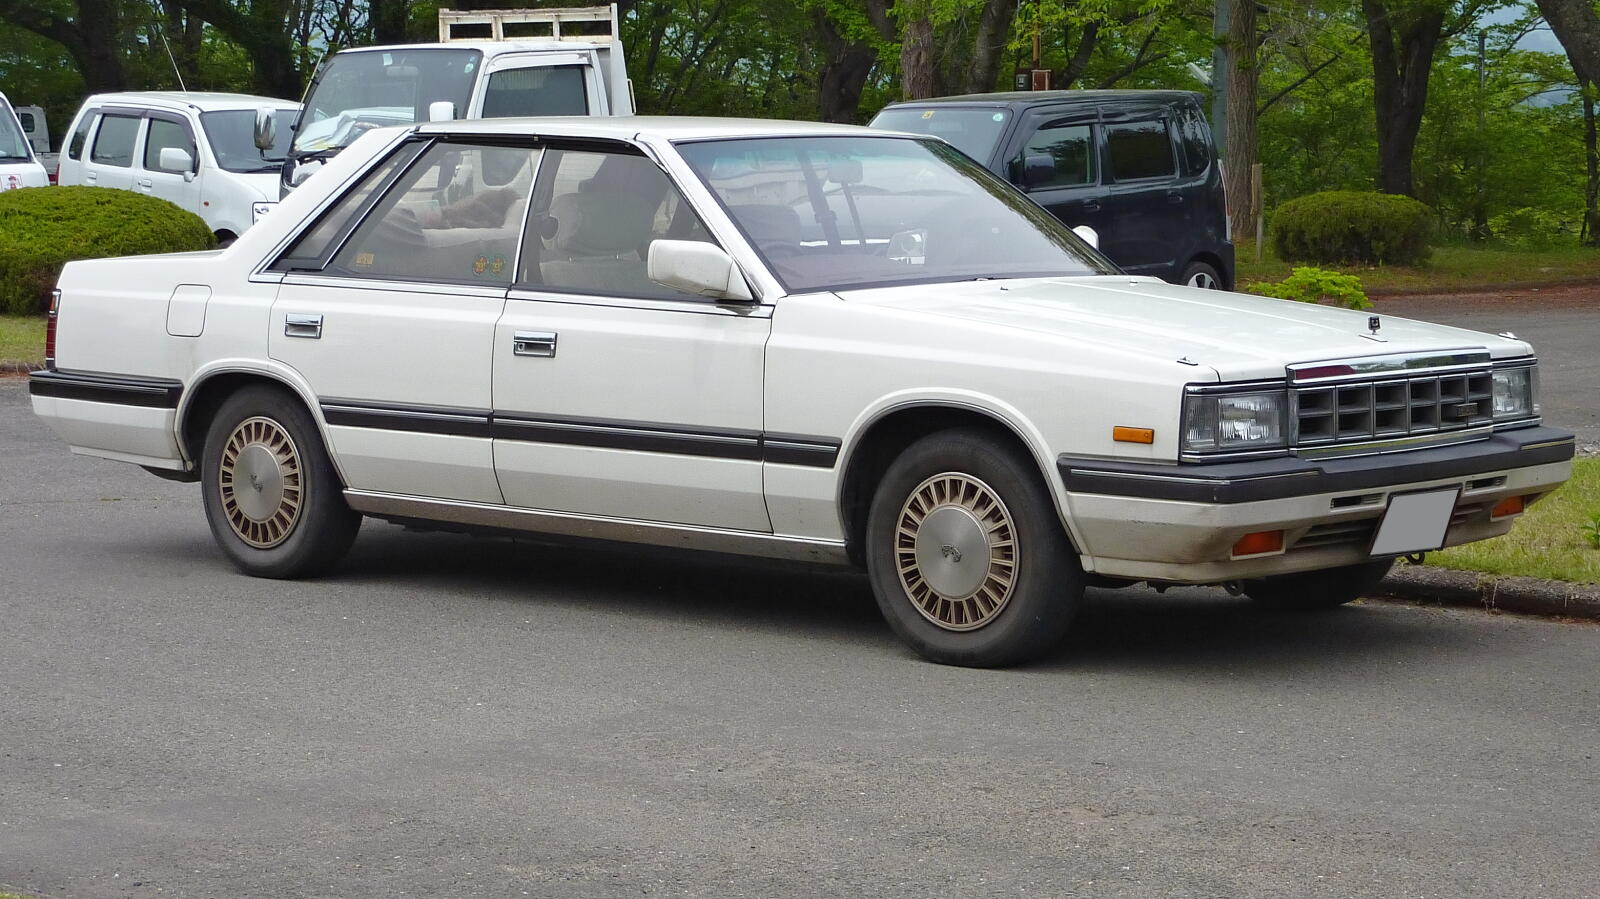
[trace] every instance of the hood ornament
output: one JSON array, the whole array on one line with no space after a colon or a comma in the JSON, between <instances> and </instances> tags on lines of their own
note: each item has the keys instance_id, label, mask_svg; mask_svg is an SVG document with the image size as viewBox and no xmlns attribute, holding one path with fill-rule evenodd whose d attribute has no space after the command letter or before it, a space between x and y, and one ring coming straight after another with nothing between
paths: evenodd
<instances>
[{"instance_id":1,"label":"hood ornament","mask_svg":"<svg viewBox=\"0 0 1600 899\"><path fill-rule=\"evenodd\" d=\"M1379 336L1381 324L1380 316L1376 315L1370 315L1367 320L1368 333L1359 336L1379 342L1387 342L1385 338Z\"/></svg>"}]
</instances>

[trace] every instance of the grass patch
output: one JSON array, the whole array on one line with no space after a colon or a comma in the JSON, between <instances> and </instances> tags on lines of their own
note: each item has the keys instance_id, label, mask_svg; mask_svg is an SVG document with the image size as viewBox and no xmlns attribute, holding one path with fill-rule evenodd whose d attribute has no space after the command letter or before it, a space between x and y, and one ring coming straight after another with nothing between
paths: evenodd
<instances>
[{"instance_id":1,"label":"grass patch","mask_svg":"<svg viewBox=\"0 0 1600 899\"><path fill-rule=\"evenodd\" d=\"M1535 505L1517 523L1508 535L1428 554L1427 563L1441 567L1497 574L1530 576L1580 583L1600 583L1600 550L1587 541L1581 527L1600 511L1600 458L1575 459L1573 478L1558 490Z\"/></svg>"},{"instance_id":2,"label":"grass patch","mask_svg":"<svg viewBox=\"0 0 1600 899\"><path fill-rule=\"evenodd\" d=\"M1436 246L1429 259L1420 266L1325 265L1320 267L1358 276L1366 290L1427 289L1447 290L1520 282L1552 282L1600 279L1600 249L1574 246L1529 250L1459 245ZM1261 263L1255 263L1254 241L1238 245L1236 254L1239 288L1247 291L1252 283L1280 281L1289 276L1294 264L1278 259L1269 243Z\"/></svg>"},{"instance_id":3,"label":"grass patch","mask_svg":"<svg viewBox=\"0 0 1600 899\"><path fill-rule=\"evenodd\" d=\"M37 316L20 316L0 315L0 363L43 363L46 318ZM0 899L6 898L0 893Z\"/></svg>"}]
</instances>

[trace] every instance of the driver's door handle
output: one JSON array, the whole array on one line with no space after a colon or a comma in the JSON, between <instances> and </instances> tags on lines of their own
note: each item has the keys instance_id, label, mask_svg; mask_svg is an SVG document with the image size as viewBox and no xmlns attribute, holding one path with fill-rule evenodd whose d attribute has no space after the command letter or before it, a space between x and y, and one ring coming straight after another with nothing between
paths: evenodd
<instances>
[{"instance_id":1,"label":"driver's door handle","mask_svg":"<svg viewBox=\"0 0 1600 899\"><path fill-rule=\"evenodd\" d=\"M556 355L558 333L548 331L515 331L513 335L513 354L517 356L542 357L548 358Z\"/></svg>"}]
</instances>

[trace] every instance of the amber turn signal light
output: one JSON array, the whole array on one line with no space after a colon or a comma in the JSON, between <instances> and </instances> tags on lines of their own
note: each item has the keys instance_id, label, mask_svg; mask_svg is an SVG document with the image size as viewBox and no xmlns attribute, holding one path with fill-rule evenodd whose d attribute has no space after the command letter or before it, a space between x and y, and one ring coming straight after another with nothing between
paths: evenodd
<instances>
[{"instance_id":1,"label":"amber turn signal light","mask_svg":"<svg viewBox=\"0 0 1600 899\"><path fill-rule=\"evenodd\" d=\"M1125 442L1145 444L1153 444L1154 436L1154 429L1117 426L1113 428L1113 439L1117 442Z\"/></svg>"},{"instance_id":2,"label":"amber turn signal light","mask_svg":"<svg viewBox=\"0 0 1600 899\"><path fill-rule=\"evenodd\" d=\"M1521 514L1525 507L1523 496L1512 496L1504 499L1497 503L1491 510L1491 519L1497 519Z\"/></svg>"},{"instance_id":3,"label":"amber turn signal light","mask_svg":"<svg viewBox=\"0 0 1600 899\"><path fill-rule=\"evenodd\" d=\"M1284 545L1283 530L1250 533L1239 539L1232 548L1232 555L1237 556L1257 555L1282 551Z\"/></svg>"}]
</instances>

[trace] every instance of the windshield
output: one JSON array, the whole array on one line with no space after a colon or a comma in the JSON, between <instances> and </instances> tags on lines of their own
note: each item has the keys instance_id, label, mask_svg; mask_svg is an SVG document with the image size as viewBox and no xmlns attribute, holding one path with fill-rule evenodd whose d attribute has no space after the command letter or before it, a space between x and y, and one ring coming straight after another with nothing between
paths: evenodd
<instances>
[{"instance_id":1,"label":"windshield","mask_svg":"<svg viewBox=\"0 0 1600 899\"><path fill-rule=\"evenodd\" d=\"M302 153L347 146L370 128L427 121L429 104L439 101L454 102L458 115L465 114L482 54L475 50L430 48L400 49L381 51L344 52L334 56L318 76L294 135L293 150Z\"/></svg>"},{"instance_id":2,"label":"windshield","mask_svg":"<svg viewBox=\"0 0 1600 899\"><path fill-rule=\"evenodd\" d=\"M789 291L823 290L974 279L1112 274L1118 270L1043 209L951 147L935 141L885 137L820 137L705 141L680 145L680 151Z\"/></svg>"},{"instance_id":3,"label":"windshield","mask_svg":"<svg viewBox=\"0 0 1600 899\"><path fill-rule=\"evenodd\" d=\"M24 136L17 124L12 108L5 100L0 99L0 160L31 159L30 149Z\"/></svg>"},{"instance_id":4,"label":"windshield","mask_svg":"<svg viewBox=\"0 0 1600 899\"><path fill-rule=\"evenodd\" d=\"M277 126L274 144L270 151L262 151L254 145L255 110L233 110L202 113L200 117L202 126L219 164L225 170L244 173L278 171L289 149L290 134L287 126L297 112L292 108L280 108L276 110Z\"/></svg>"},{"instance_id":5,"label":"windshield","mask_svg":"<svg viewBox=\"0 0 1600 899\"><path fill-rule=\"evenodd\" d=\"M869 123L876 128L938 136L979 162L987 162L992 155L1004 129L1009 115L1005 110L989 107L982 108L945 106L929 107L891 107L883 110Z\"/></svg>"}]
</instances>

